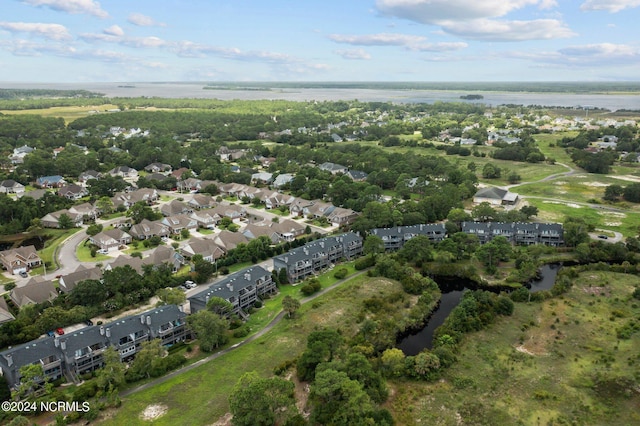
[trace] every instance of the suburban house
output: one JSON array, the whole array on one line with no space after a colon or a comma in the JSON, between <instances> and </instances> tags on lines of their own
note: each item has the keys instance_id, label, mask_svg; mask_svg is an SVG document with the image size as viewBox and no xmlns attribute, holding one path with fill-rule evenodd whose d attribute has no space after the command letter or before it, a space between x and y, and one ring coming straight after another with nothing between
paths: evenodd
<instances>
[{"instance_id":1,"label":"suburban house","mask_svg":"<svg viewBox=\"0 0 640 426\"><path fill-rule=\"evenodd\" d=\"M186 327L186 315L177 305L165 305L148 311L116 320L107 324L86 327L72 331L60 336L42 338L10 348L0 353L0 372L6 379L10 388L15 389L20 383L20 368L27 365L40 363L43 367L45 375L50 381L65 377L71 382L80 383L80 375L96 370L104 365L103 354L108 347L114 347L119 352L121 360L129 360L139 351L143 342L158 338L164 347L181 342L190 337L190 332Z\"/></svg>"},{"instance_id":2,"label":"suburban house","mask_svg":"<svg viewBox=\"0 0 640 426\"><path fill-rule=\"evenodd\" d=\"M446 231L445 224L421 224L406 226L401 226L386 228L380 228L372 229L370 233L381 238L383 242L386 251L394 251L402 248L404 244L412 238L420 235L427 236L431 242L441 242L446 236Z\"/></svg>"},{"instance_id":3,"label":"suburban house","mask_svg":"<svg viewBox=\"0 0 640 426\"><path fill-rule=\"evenodd\" d=\"M59 188L65 185L66 183L62 176L58 175L54 175L52 176L46 176L38 178L35 183L38 186L42 188Z\"/></svg>"},{"instance_id":4,"label":"suburban house","mask_svg":"<svg viewBox=\"0 0 640 426\"><path fill-rule=\"evenodd\" d=\"M143 275L143 260L138 257L134 257L127 255L119 255L113 262L107 263L104 267L104 271L111 271L116 268L120 267L124 267L128 266L138 273L139 275Z\"/></svg>"},{"instance_id":5,"label":"suburban house","mask_svg":"<svg viewBox=\"0 0 640 426\"><path fill-rule=\"evenodd\" d=\"M190 259L197 255L201 255L204 261L213 262L224 255L226 253L212 239L190 238L181 248L181 253L185 258Z\"/></svg>"},{"instance_id":6,"label":"suburban house","mask_svg":"<svg viewBox=\"0 0 640 426\"><path fill-rule=\"evenodd\" d=\"M521 245L543 244L553 246L562 246L564 243L562 224L556 223L526 223L510 222L506 223L496 222L462 222L462 232L469 234L476 235L481 243L485 243L497 236L503 236L510 242L514 244Z\"/></svg>"},{"instance_id":7,"label":"suburban house","mask_svg":"<svg viewBox=\"0 0 640 426\"><path fill-rule=\"evenodd\" d=\"M182 214L172 216L161 219L161 223L169 228L170 232L173 234L180 234L183 229L190 231L194 231L198 229L198 222L194 219L186 215Z\"/></svg>"},{"instance_id":8,"label":"suburban house","mask_svg":"<svg viewBox=\"0 0 640 426\"><path fill-rule=\"evenodd\" d=\"M59 228L61 227L59 222L61 217L65 214L71 221L72 227L80 227L83 223L83 216L79 214L73 213L67 209L63 209L58 211L50 213L41 218L41 222L43 227L48 228Z\"/></svg>"},{"instance_id":9,"label":"suburban house","mask_svg":"<svg viewBox=\"0 0 640 426\"><path fill-rule=\"evenodd\" d=\"M62 186L58 189L57 194L66 198L73 200L77 200L87 195L88 195L88 191L83 187L79 185L75 184L70 184Z\"/></svg>"},{"instance_id":10,"label":"suburban house","mask_svg":"<svg viewBox=\"0 0 640 426\"><path fill-rule=\"evenodd\" d=\"M164 204L160 207L160 212L165 216L172 216L180 214L185 214L190 213L194 210L187 204L176 199L168 203Z\"/></svg>"},{"instance_id":11,"label":"suburban house","mask_svg":"<svg viewBox=\"0 0 640 426\"><path fill-rule=\"evenodd\" d=\"M248 224L241 233L251 240L262 236L268 236L274 245L284 241L293 241L298 236L304 234L305 226L299 223L289 219L278 222L264 222L260 224Z\"/></svg>"},{"instance_id":12,"label":"suburban house","mask_svg":"<svg viewBox=\"0 0 640 426\"><path fill-rule=\"evenodd\" d=\"M4 298L5 297L0 297L0 324L2 324L6 322L11 321L15 319L14 315L11 312Z\"/></svg>"},{"instance_id":13,"label":"suburban house","mask_svg":"<svg viewBox=\"0 0 640 426\"><path fill-rule=\"evenodd\" d=\"M354 170L350 170L345 174L354 181L358 182L362 182L366 180L368 176L367 172Z\"/></svg>"},{"instance_id":14,"label":"suburban house","mask_svg":"<svg viewBox=\"0 0 640 426\"><path fill-rule=\"evenodd\" d=\"M264 202L267 209L273 209L278 208L282 206L289 206L295 201L295 197L277 192L272 192L266 199L260 200Z\"/></svg>"},{"instance_id":15,"label":"suburban house","mask_svg":"<svg viewBox=\"0 0 640 426\"><path fill-rule=\"evenodd\" d=\"M149 173L171 173L172 171L172 165L156 162L155 162L148 165L144 168L145 171Z\"/></svg>"},{"instance_id":16,"label":"suburban house","mask_svg":"<svg viewBox=\"0 0 640 426\"><path fill-rule=\"evenodd\" d=\"M221 216L212 209L205 209L203 210L197 210L192 212L189 216L197 222L199 227L204 228L213 229L220 220Z\"/></svg>"},{"instance_id":17,"label":"suburban house","mask_svg":"<svg viewBox=\"0 0 640 426\"><path fill-rule=\"evenodd\" d=\"M24 164L24 158L29 154L37 148L32 148L26 145L22 145L24 146L18 147L13 149L13 153L9 157L12 164Z\"/></svg>"},{"instance_id":18,"label":"suburban house","mask_svg":"<svg viewBox=\"0 0 640 426\"><path fill-rule=\"evenodd\" d=\"M99 249L107 252L116 250L132 242L132 235L117 228L113 228L101 232L89 238L90 242L98 247Z\"/></svg>"},{"instance_id":19,"label":"suburban house","mask_svg":"<svg viewBox=\"0 0 640 426\"><path fill-rule=\"evenodd\" d=\"M285 173L277 176L273 181L272 186L277 189L282 187L288 184L294 179L294 175L292 174Z\"/></svg>"},{"instance_id":20,"label":"suburban house","mask_svg":"<svg viewBox=\"0 0 640 426\"><path fill-rule=\"evenodd\" d=\"M158 200L159 196L156 190L151 188L143 188L130 192L122 192L116 193L112 199L113 203L116 208L121 205L123 205L128 208L137 203L138 202L144 202L150 205Z\"/></svg>"},{"instance_id":21,"label":"suburban house","mask_svg":"<svg viewBox=\"0 0 640 426\"><path fill-rule=\"evenodd\" d=\"M79 175L78 180L81 184L86 185L89 180L96 179L96 180L101 178L103 174L94 170L88 170L84 172L83 172Z\"/></svg>"},{"instance_id":22,"label":"suburban house","mask_svg":"<svg viewBox=\"0 0 640 426\"><path fill-rule=\"evenodd\" d=\"M23 286L12 289L10 293L10 298L16 306L20 308L26 305L33 304L37 304L51 301L57 297L58 293L54 284L51 280L46 280L40 276L36 276L29 279L29 281Z\"/></svg>"},{"instance_id":23,"label":"suburban house","mask_svg":"<svg viewBox=\"0 0 640 426\"><path fill-rule=\"evenodd\" d=\"M357 218L359 214L353 210L340 207L335 207L327 216L328 221L336 226L340 226L349 224L353 222Z\"/></svg>"},{"instance_id":24,"label":"suburban house","mask_svg":"<svg viewBox=\"0 0 640 426\"><path fill-rule=\"evenodd\" d=\"M87 280L102 280L102 272L100 268L95 266L91 267L85 266L81 264L74 272L64 275L59 278L59 288L61 292L68 293L74 289L79 282Z\"/></svg>"},{"instance_id":25,"label":"suburban house","mask_svg":"<svg viewBox=\"0 0 640 426\"><path fill-rule=\"evenodd\" d=\"M35 200L39 200L43 198L47 193L51 192L45 189L34 189L36 190L27 191L21 194L24 196L32 198Z\"/></svg>"},{"instance_id":26,"label":"suburban house","mask_svg":"<svg viewBox=\"0 0 640 426\"><path fill-rule=\"evenodd\" d=\"M42 261L33 245L25 246L7 250L0 252L0 260L4 269L5 269L10 273L14 275L24 271L24 273L42 264Z\"/></svg>"},{"instance_id":27,"label":"suburban house","mask_svg":"<svg viewBox=\"0 0 640 426\"><path fill-rule=\"evenodd\" d=\"M138 172L136 169L126 166L119 166L112 169L108 172L111 176L116 177L121 177L124 179L130 178L129 179L138 178Z\"/></svg>"},{"instance_id":28,"label":"suburban house","mask_svg":"<svg viewBox=\"0 0 640 426\"><path fill-rule=\"evenodd\" d=\"M222 146L216 151L215 155L219 155L221 161L234 161L239 159L245 156L248 151L241 149L230 149L226 146Z\"/></svg>"},{"instance_id":29,"label":"suburban house","mask_svg":"<svg viewBox=\"0 0 640 426\"><path fill-rule=\"evenodd\" d=\"M273 175L272 173L264 172L260 172L252 174L251 179L252 182L267 184L267 185L271 183L273 179Z\"/></svg>"},{"instance_id":30,"label":"suburban house","mask_svg":"<svg viewBox=\"0 0 640 426\"><path fill-rule=\"evenodd\" d=\"M68 209L71 214L82 215L83 221L96 219L99 215L98 209L93 205L87 202L79 205L73 206Z\"/></svg>"},{"instance_id":31,"label":"suburban house","mask_svg":"<svg viewBox=\"0 0 640 426\"><path fill-rule=\"evenodd\" d=\"M182 254L165 245L160 245L153 250L151 254L141 260L141 267L139 273L142 274L142 265L151 265L155 268L161 265L166 264L170 266L173 272L177 272L185 262Z\"/></svg>"},{"instance_id":32,"label":"suburban house","mask_svg":"<svg viewBox=\"0 0 640 426\"><path fill-rule=\"evenodd\" d=\"M515 204L518 198L518 194L509 191L501 188L495 187L486 187L488 188L483 188L477 191L473 198L473 203L479 204L483 202L487 202L492 205L510 205Z\"/></svg>"},{"instance_id":33,"label":"suburban house","mask_svg":"<svg viewBox=\"0 0 640 426\"><path fill-rule=\"evenodd\" d=\"M348 167L338 164L329 162L325 162L318 166L321 170L325 171L329 171L330 173L335 175L336 174L340 173L345 174L349 171Z\"/></svg>"},{"instance_id":34,"label":"suburban house","mask_svg":"<svg viewBox=\"0 0 640 426\"><path fill-rule=\"evenodd\" d=\"M138 224L132 225L128 232L131 236L140 240L148 239L155 236L164 237L169 236L171 232L168 226L165 225L159 221L151 221L144 219Z\"/></svg>"},{"instance_id":35,"label":"suburban house","mask_svg":"<svg viewBox=\"0 0 640 426\"><path fill-rule=\"evenodd\" d=\"M296 198L289 206L289 210L292 215L303 216L304 214L304 209L308 208L314 204L318 200L307 200L300 198Z\"/></svg>"},{"instance_id":36,"label":"suburban house","mask_svg":"<svg viewBox=\"0 0 640 426\"><path fill-rule=\"evenodd\" d=\"M188 206L195 210L207 209L215 207L217 203L213 197L209 195L205 194L194 194L191 200L187 202Z\"/></svg>"},{"instance_id":37,"label":"suburban house","mask_svg":"<svg viewBox=\"0 0 640 426\"><path fill-rule=\"evenodd\" d=\"M222 280L210 286L205 290L195 295L188 298L190 305L190 310L192 314L207 308L207 304L212 297L219 297L227 301L233 305L233 312L241 316L246 317L245 310L253 306L261 295L275 293L277 289L269 271L260 266L253 266L237 272L226 277Z\"/></svg>"},{"instance_id":38,"label":"suburban house","mask_svg":"<svg viewBox=\"0 0 640 426\"><path fill-rule=\"evenodd\" d=\"M285 268L289 282L293 283L315 274L328 267L344 259L349 260L359 257L362 253L362 238L358 235L352 232L348 232L337 236L327 237L310 242L301 247L291 250L285 254L279 255L273 258L274 270L279 271Z\"/></svg>"},{"instance_id":39,"label":"suburban house","mask_svg":"<svg viewBox=\"0 0 640 426\"><path fill-rule=\"evenodd\" d=\"M226 252L236 248L240 244L246 244L250 241L246 236L241 233L237 232L233 232L226 230L222 230L219 234L215 236L214 240L218 246L219 246Z\"/></svg>"},{"instance_id":40,"label":"suburban house","mask_svg":"<svg viewBox=\"0 0 640 426\"><path fill-rule=\"evenodd\" d=\"M223 217L227 217L237 222L238 221L246 216L246 209L240 205L231 204L229 205L219 205L211 209L220 216Z\"/></svg>"},{"instance_id":41,"label":"suburban house","mask_svg":"<svg viewBox=\"0 0 640 426\"><path fill-rule=\"evenodd\" d=\"M312 204L302 209L304 216L310 219L316 219L327 216L336 208L333 204L317 200L314 200Z\"/></svg>"},{"instance_id":42,"label":"suburban house","mask_svg":"<svg viewBox=\"0 0 640 426\"><path fill-rule=\"evenodd\" d=\"M18 182L9 178L8 180L3 180L0 184L0 193L13 194L23 194L25 191L25 186Z\"/></svg>"}]
</instances>

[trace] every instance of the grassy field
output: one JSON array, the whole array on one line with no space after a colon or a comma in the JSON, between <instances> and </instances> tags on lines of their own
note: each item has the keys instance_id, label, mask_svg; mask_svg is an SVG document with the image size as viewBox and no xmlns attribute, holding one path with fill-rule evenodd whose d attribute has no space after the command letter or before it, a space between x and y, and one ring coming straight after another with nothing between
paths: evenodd
<instances>
[{"instance_id":1,"label":"grassy field","mask_svg":"<svg viewBox=\"0 0 640 426\"><path fill-rule=\"evenodd\" d=\"M459 362L447 371L442 380L436 383L394 382L392 399L388 404L400 425L430 424L447 425L473 424L478 425L536 425L565 424L588 425L625 425L640 424L640 392L635 388L640 374L640 341L637 334L626 340L616 338L616 331L640 315L640 302L630 298L639 278L631 275L590 271L581 274L574 282L574 287L563 297L541 303L517 304L513 317L503 318L490 329L470 335L460 350Z\"/></svg>"},{"instance_id":2,"label":"grassy field","mask_svg":"<svg viewBox=\"0 0 640 426\"><path fill-rule=\"evenodd\" d=\"M45 109L29 110L2 110L0 113L10 115L21 115L25 114L38 115L45 117L62 117L67 124L75 120L95 113L96 111L101 112L105 112L110 109L119 108L115 105L104 104L106 105L92 106L91 105L79 107L79 106L54 107Z\"/></svg>"},{"instance_id":3,"label":"grassy field","mask_svg":"<svg viewBox=\"0 0 640 426\"><path fill-rule=\"evenodd\" d=\"M307 334L319 327L338 327L346 335L353 335L358 327L356 320L362 307L361 301L373 295L384 296L393 292L401 291L400 284L384 279L372 279L365 276L360 276L310 303L304 304L292 320L284 320L268 333L250 344L242 346L195 369L180 375L150 389L139 392L125 398L121 407L111 418L104 420L103 424L126 425L145 424L149 423L141 419L141 414L148 405L161 404L168 409L166 414L153 422L159 425L201 425L212 424L228 412L228 396L239 377L246 371L256 371L263 376L271 375L274 368L283 362L297 357L305 348Z\"/></svg>"}]
</instances>

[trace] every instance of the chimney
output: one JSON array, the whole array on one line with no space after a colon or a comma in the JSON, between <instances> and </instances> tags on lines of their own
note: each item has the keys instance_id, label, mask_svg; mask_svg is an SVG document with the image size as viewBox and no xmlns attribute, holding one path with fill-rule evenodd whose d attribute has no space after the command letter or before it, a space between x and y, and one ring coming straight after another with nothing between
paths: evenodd
<instances>
[{"instance_id":1,"label":"chimney","mask_svg":"<svg viewBox=\"0 0 640 426\"><path fill-rule=\"evenodd\" d=\"M54 339L54 345L56 348L59 347L60 343L58 338L56 336Z\"/></svg>"},{"instance_id":2,"label":"chimney","mask_svg":"<svg viewBox=\"0 0 640 426\"><path fill-rule=\"evenodd\" d=\"M66 350L66 340L64 340L60 342L60 346L62 350Z\"/></svg>"},{"instance_id":3,"label":"chimney","mask_svg":"<svg viewBox=\"0 0 640 426\"><path fill-rule=\"evenodd\" d=\"M13 364L12 354L8 354L4 357L7 359L7 363L10 368Z\"/></svg>"},{"instance_id":4,"label":"chimney","mask_svg":"<svg viewBox=\"0 0 640 426\"><path fill-rule=\"evenodd\" d=\"M244 279L247 281L248 281L252 278L251 277L250 273L246 272L244 275Z\"/></svg>"},{"instance_id":5,"label":"chimney","mask_svg":"<svg viewBox=\"0 0 640 426\"><path fill-rule=\"evenodd\" d=\"M106 331L106 337L108 338L112 337L111 336L110 328L107 328Z\"/></svg>"},{"instance_id":6,"label":"chimney","mask_svg":"<svg viewBox=\"0 0 640 426\"><path fill-rule=\"evenodd\" d=\"M99 331L100 331L100 335L104 336L105 332L105 330L104 326L100 326Z\"/></svg>"},{"instance_id":7,"label":"chimney","mask_svg":"<svg viewBox=\"0 0 640 426\"><path fill-rule=\"evenodd\" d=\"M141 314L140 319L141 324L144 324L145 322L145 318L143 314L142 316Z\"/></svg>"},{"instance_id":8,"label":"chimney","mask_svg":"<svg viewBox=\"0 0 640 426\"><path fill-rule=\"evenodd\" d=\"M149 327L151 324L151 316L149 315L147 315L146 319L146 323Z\"/></svg>"}]
</instances>

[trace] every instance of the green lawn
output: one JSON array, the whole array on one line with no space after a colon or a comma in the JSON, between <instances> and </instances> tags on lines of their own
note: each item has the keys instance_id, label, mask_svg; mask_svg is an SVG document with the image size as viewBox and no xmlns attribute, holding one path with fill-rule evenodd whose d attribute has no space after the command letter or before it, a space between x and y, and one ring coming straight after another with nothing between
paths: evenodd
<instances>
[{"instance_id":1,"label":"green lawn","mask_svg":"<svg viewBox=\"0 0 640 426\"><path fill-rule=\"evenodd\" d=\"M51 237L45 242L45 247L39 251L39 255L43 262L52 265L53 268L56 263L55 262L54 255L59 246L63 242L69 237L77 232L81 231L81 228L74 228L66 230L61 230L57 229L47 230L46 234Z\"/></svg>"},{"instance_id":2,"label":"green lawn","mask_svg":"<svg viewBox=\"0 0 640 426\"><path fill-rule=\"evenodd\" d=\"M99 262L112 259L112 257L98 253L96 253L95 257L91 256L90 244L85 244L83 243L78 245L76 251L76 255L79 261L84 262Z\"/></svg>"}]
</instances>

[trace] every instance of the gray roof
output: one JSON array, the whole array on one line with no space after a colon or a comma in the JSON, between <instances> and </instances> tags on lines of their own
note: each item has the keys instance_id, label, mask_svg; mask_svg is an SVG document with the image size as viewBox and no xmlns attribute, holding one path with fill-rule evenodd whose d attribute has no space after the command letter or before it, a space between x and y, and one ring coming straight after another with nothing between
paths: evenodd
<instances>
[{"instance_id":1,"label":"gray roof","mask_svg":"<svg viewBox=\"0 0 640 426\"><path fill-rule=\"evenodd\" d=\"M502 200L509 191L496 187L489 187L487 188L483 188L477 191L474 197L488 198L493 199L497 199Z\"/></svg>"},{"instance_id":2,"label":"gray roof","mask_svg":"<svg viewBox=\"0 0 640 426\"><path fill-rule=\"evenodd\" d=\"M348 232L340 235L322 238L308 243L301 247L295 248L284 254L280 255L274 257L274 261L280 261L288 265L293 264L299 261L303 261L308 259L315 254L324 251L333 246L340 246L343 248L349 244L349 243L362 240L360 236L352 232Z\"/></svg>"},{"instance_id":3,"label":"gray roof","mask_svg":"<svg viewBox=\"0 0 640 426\"><path fill-rule=\"evenodd\" d=\"M270 272L261 266L253 266L237 272L226 277L222 280L210 286L205 290L189 297L190 302L193 299L202 301L205 305L210 297L220 297L228 301L232 297L237 296L240 290L249 286L255 286L256 281L261 277L266 275L270 275Z\"/></svg>"}]
</instances>

